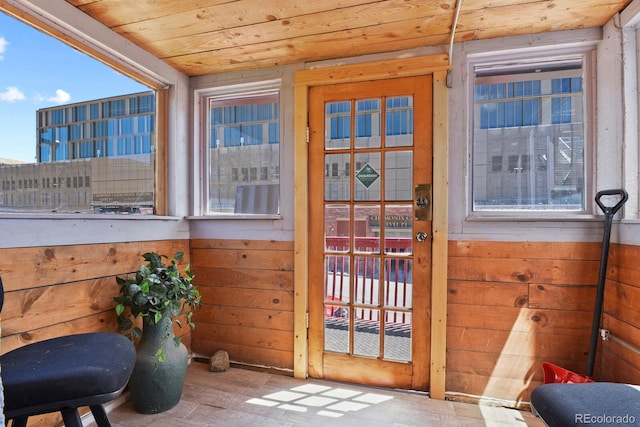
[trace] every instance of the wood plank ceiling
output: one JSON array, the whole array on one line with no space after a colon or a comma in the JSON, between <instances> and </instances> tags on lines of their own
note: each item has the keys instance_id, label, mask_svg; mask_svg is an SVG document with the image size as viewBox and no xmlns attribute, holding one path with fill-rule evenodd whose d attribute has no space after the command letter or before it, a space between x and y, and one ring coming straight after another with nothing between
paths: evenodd
<instances>
[{"instance_id":1,"label":"wood plank ceiling","mask_svg":"<svg viewBox=\"0 0 640 427\"><path fill-rule=\"evenodd\" d=\"M71 4L189 76L203 75L235 70L276 66L290 63L338 58L435 45L441 45L446 53L458 0L153 0L66 0ZM455 38L455 42L601 26L622 9L632 0L460 0L460 12Z\"/></svg>"}]
</instances>

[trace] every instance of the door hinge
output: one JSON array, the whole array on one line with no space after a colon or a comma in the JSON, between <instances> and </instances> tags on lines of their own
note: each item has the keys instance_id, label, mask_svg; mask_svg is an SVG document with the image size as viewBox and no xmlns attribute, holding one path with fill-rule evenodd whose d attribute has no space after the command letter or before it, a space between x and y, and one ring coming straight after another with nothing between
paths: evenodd
<instances>
[{"instance_id":1,"label":"door hinge","mask_svg":"<svg viewBox=\"0 0 640 427\"><path fill-rule=\"evenodd\" d=\"M306 143L309 144L310 140L310 133L308 125L306 128Z\"/></svg>"}]
</instances>

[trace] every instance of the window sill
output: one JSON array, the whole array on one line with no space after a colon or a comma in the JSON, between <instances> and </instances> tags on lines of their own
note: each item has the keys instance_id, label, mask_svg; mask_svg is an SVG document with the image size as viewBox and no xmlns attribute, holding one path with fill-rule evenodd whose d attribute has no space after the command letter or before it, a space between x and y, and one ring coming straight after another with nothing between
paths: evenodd
<instances>
[{"instance_id":1,"label":"window sill","mask_svg":"<svg viewBox=\"0 0 640 427\"><path fill-rule=\"evenodd\" d=\"M222 214L218 215L189 216L184 218L191 221L226 220L282 220L284 216L280 215L268 215L258 214L254 215L248 214Z\"/></svg>"},{"instance_id":2,"label":"window sill","mask_svg":"<svg viewBox=\"0 0 640 427\"><path fill-rule=\"evenodd\" d=\"M166 220L173 220L177 221L181 219L180 217L172 216L144 215L135 214L131 215L127 214L98 214L76 213L0 213L0 219L27 220L83 220Z\"/></svg>"},{"instance_id":3,"label":"window sill","mask_svg":"<svg viewBox=\"0 0 640 427\"><path fill-rule=\"evenodd\" d=\"M471 222L565 222L570 221L591 222L602 221L604 217L603 215L584 214L560 214L538 215L526 215L522 213L493 213L489 214L475 214L467 215L466 221Z\"/></svg>"}]
</instances>

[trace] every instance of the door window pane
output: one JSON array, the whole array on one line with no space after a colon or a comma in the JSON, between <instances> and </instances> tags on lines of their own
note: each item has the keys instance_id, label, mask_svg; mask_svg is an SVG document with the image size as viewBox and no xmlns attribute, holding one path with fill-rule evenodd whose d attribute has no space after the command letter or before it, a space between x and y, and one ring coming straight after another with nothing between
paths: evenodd
<instances>
[{"instance_id":1,"label":"door window pane","mask_svg":"<svg viewBox=\"0 0 640 427\"><path fill-rule=\"evenodd\" d=\"M391 97L386 100L386 128L385 147L413 146L413 97L408 96L402 97Z\"/></svg>"},{"instance_id":2,"label":"door window pane","mask_svg":"<svg viewBox=\"0 0 640 427\"><path fill-rule=\"evenodd\" d=\"M380 353L380 330L379 323L360 319L356 319L354 322L355 327L354 340L354 349L353 353L356 355L370 357L379 357ZM371 318L379 318L379 310L370 310Z\"/></svg>"},{"instance_id":3,"label":"door window pane","mask_svg":"<svg viewBox=\"0 0 640 427\"><path fill-rule=\"evenodd\" d=\"M350 210L349 205L325 205L325 251L338 252L347 252L350 248L350 234L351 230L350 223Z\"/></svg>"},{"instance_id":4,"label":"door window pane","mask_svg":"<svg viewBox=\"0 0 640 427\"><path fill-rule=\"evenodd\" d=\"M385 153L385 200L390 201L403 201L412 200L413 196L412 176L413 174L413 151L394 151Z\"/></svg>"},{"instance_id":5,"label":"door window pane","mask_svg":"<svg viewBox=\"0 0 640 427\"><path fill-rule=\"evenodd\" d=\"M381 209L379 205L356 205L354 208L354 232L355 252L376 253L380 253L380 219Z\"/></svg>"},{"instance_id":6,"label":"door window pane","mask_svg":"<svg viewBox=\"0 0 640 427\"><path fill-rule=\"evenodd\" d=\"M355 132L355 148L369 148L380 147L381 143L380 132L381 124L380 119L381 115L380 106L381 99L370 99L366 100L360 100L356 101Z\"/></svg>"},{"instance_id":7,"label":"door window pane","mask_svg":"<svg viewBox=\"0 0 640 427\"><path fill-rule=\"evenodd\" d=\"M384 359L389 360L393 360L406 362L411 361L411 338L412 332L411 313L407 312L389 311L385 311L385 321L384 326L385 330L384 337Z\"/></svg>"},{"instance_id":8,"label":"door window pane","mask_svg":"<svg viewBox=\"0 0 640 427\"><path fill-rule=\"evenodd\" d=\"M349 154L327 154L325 157L325 201L348 201L350 198L350 185L351 179L350 175L351 171Z\"/></svg>"},{"instance_id":9,"label":"door window pane","mask_svg":"<svg viewBox=\"0 0 640 427\"><path fill-rule=\"evenodd\" d=\"M350 302L350 260L348 256L334 255L325 255L325 300L330 301L340 301L346 303Z\"/></svg>"},{"instance_id":10,"label":"door window pane","mask_svg":"<svg viewBox=\"0 0 640 427\"><path fill-rule=\"evenodd\" d=\"M403 205L388 205L385 207L386 211L384 224L385 236L385 241L384 250L386 254L403 254L407 255L412 253L413 235L413 206L408 204Z\"/></svg>"},{"instance_id":11,"label":"door window pane","mask_svg":"<svg viewBox=\"0 0 640 427\"><path fill-rule=\"evenodd\" d=\"M329 150L334 149L342 149L349 148L351 143L351 101L327 102L325 108L325 149Z\"/></svg>"}]
</instances>

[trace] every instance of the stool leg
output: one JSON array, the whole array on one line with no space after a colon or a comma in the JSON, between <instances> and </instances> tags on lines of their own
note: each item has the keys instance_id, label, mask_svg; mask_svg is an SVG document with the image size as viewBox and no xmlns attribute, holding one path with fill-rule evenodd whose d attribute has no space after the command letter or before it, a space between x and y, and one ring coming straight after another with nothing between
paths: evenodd
<instances>
[{"instance_id":1,"label":"stool leg","mask_svg":"<svg viewBox=\"0 0 640 427\"><path fill-rule=\"evenodd\" d=\"M12 427L26 427L28 418L27 416L21 416L23 417L19 417L13 418Z\"/></svg>"},{"instance_id":2,"label":"stool leg","mask_svg":"<svg viewBox=\"0 0 640 427\"><path fill-rule=\"evenodd\" d=\"M77 408L72 409L66 408L61 410L62 416L64 421L65 427L82 427L82 424Z\"/></svg>"},{"instance_id":3,"label":"stool leg","mask_svg":"<svg viewBox=\"0 0 640 427\"><path fill-rule=\"evenodd\" d=\"M111 427L111 425L103 406L101 405L90 406L91 411L98 427Z\"/></svg>"}]
</instances>

